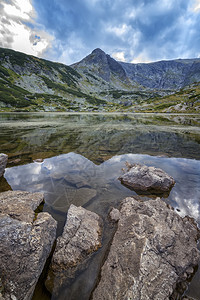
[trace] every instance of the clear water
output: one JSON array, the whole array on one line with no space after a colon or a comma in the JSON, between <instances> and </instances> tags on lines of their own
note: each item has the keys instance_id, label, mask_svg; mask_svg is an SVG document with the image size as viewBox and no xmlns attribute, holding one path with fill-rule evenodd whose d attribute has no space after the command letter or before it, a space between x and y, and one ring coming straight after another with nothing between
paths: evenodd
<instances>
[{"instance_id":1,"label":"clear water","mask_svg":"<svg viewBox=\"0 0 200 300\"><path fill-rule=\"evenodd\" d=\"M0 181L0 191L11 189L15 190L40 191L44 193L45 197L44 211L48 211L58 222L57 236L61 234L66 219L67 211L71 203L82 206L101 215L104 221L103 247L94 255L85 266L61 287L59 294L50 296L45 290L41 283L38 287L33 299L88 299L91 292L96 282L99 270L114 229L107 220L107 216L111 207L118 207L122 199L135 193L122 185L118 179L127 161L131 163L135 162L160 167L175 178L176 184L168 197L162 199L172 205L180 216L190 215L200 224L200 115L189 115L133 114L128 115L120 114L74 114L54 113L12 114L0 114L0 152L9 154L9 163L3 178ZM195 299L200 299L200 271L197 271L186 294Z\"/></svg>"}]
</instances>

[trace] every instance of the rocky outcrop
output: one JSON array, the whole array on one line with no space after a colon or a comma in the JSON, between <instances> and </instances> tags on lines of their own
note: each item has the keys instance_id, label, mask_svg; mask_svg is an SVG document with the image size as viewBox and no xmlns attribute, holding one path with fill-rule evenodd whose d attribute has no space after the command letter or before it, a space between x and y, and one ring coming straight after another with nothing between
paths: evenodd
<instances>
[{"instance_id":1,"label":"rocky outcrop","mask_svg":"<svg viewBox=\"0 0 200 300\"><path fill-rule=\"evenodd\" d=\"M0 178L2 176L6 167L7 162L8 158L8 156L6 154L0 153Z\"/></svg>"},{"instance_id":2,"label":"rocky outcrop","mask_svg":"<svg viewBox=\"0 0 200 300\"><path fill-rule=\"evenodd\" d=\"M177 283L186 279L193 271L193 267L198 263L200 256L196 242L198 234L198 230L196 226L189 218L181 218L160 199L145 201L139 201L133 198L127 198L123 200L120 212L120 217L117 230L114 237L107 260L102 268L100 281L93 294L93 299L97 300L110 299L121 300L125 299L140 300L166 300L171 296Z\"/></svg>"},{"instance_id":3,"label":"rocky outcrop","mask_svg":"<svg viewBox=\"0 0 200 300\"><path fill-rule=\"evenodd\" d=\"M102 221L100 217L95 213L87 210L81 207L77 207L72 204L68 211L67 219L62 236L58 237L55 252L54 252L50 269L49 276L46 282L47 288L52 291L52 281L54 281L54 292L57 290L64 280L66 280L67 273L62 273L62 271L69 270L70 275L71 274L76 271L76 266L84 261L92 253L98 249L101 245L101 241Z\"/></svg>"},{"instance_id":4,"label":"rocky outcrop","mask_svg":"<svg viewBox=\"0 0 200 300\"><path fill-rule=\"evenodd\" d=\"M56 232L57 222L47 213L43 213L35 214L33 210L43 201L43 195L38 193L33 194L25 192L18 192L11 191L0 194L0 262L0 275L3 287L3 295L5 299L9 299L26 300L31 299L35 286L42 271L45 263L49 255L56 236Z\"/></svg>"},{"instance_id":5,"label":"rocky outcrop","mask_svg":"<svg viewBox=\"0 0 200 300\"><path fill-rule=\"evenodd\" d=\"M120 62L119 63L125 71L127 76L132 80L137 82L142 85L149 88L168 89L177 89L185 86L194 82L198 82L200 79L200 59L176 59L178 60L161 61L150 63L143 63L135 64Z\"/></svg>"},{"instance_id":6,"label":"rocky outcrop","mask_svg":"<svg viewBox=\"0 0 200 300\"><path fill-rule=\"evenodd\" d=\"M138 192L148 192L154 194L163 194L161 193L169 192L175 183L174 179L161 169L153 167L150 167L143 165L138 164L134 164L129 166L129 168L128 172L127 172L121 176L119 178L123 184L132 189L133 189Z\"/></svg>"}]
</instances>

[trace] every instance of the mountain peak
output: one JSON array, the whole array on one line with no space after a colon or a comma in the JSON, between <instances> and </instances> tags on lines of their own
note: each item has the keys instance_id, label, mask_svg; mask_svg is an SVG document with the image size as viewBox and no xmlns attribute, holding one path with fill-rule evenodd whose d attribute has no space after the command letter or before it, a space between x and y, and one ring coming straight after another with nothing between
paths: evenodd
<instances>
[{"instance_id":1,"label":"mountain peak","mask_svg":"<svg viewBox=\"0 0 200 300\"><path fill-rule=\"evenodd\" d=\"M97 48L93 50L91 54L95 54L100 55L98 54L102 55L105 55L106 53L102 50L99 48Z\"/></svg>"}]
</instances>

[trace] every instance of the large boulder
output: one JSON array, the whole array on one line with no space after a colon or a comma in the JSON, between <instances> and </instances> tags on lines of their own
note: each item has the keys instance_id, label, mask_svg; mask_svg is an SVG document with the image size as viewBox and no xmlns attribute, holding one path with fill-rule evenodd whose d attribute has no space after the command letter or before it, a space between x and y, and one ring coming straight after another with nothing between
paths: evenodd
<instances>
[{"instance_id":1,"label":"large boulder","mask_svg":"<svg viewBox=\"0 0 200 300\"><path fill-rule=\"evenodd\" d=\"M0 153L0 178L2 176L6 167L7 162L8 158L8 156L6 154Z\"/></svg>"},{"instance_id":2,"label":"large boulder","mask_svg":"<svg viewBox=\"0 0 200 300\"><path fill-rule=\"evenodd\" d=\"M2 282L4 299L27 300L31 299L37 282L46 261L51 251L56 235L57 222L47 213L41 213L37 214L33 211L43 200L43 195L38 193L16 192L11 191L0 194L0 262L0 278Z\"/></svg>"},{"instance_id":3,"label":"large boulder","mask_svg":"<svg viewBox=\"0 0 200 300\"><path fill-rule=\"evenodd\" d=\"M109 300L113 299L118 300L128 299L137 300L166 300L171 296L177 284L185 280L193 271L193 267L197 265L200 255L197 246L198 229L191 219L187 218L182 218L171 209L160 198L143 202L133 198L127 198L123 200L120 212L120 218L118 224L118 228L113 239L109 254L102 268L99 284L93 293L93 299L97 300L104 299Z\"/></svg>"},{"instance_id":4,"label":"large boulder","mask_svg":"<svg viewBox=\"0 0 200 300\"><path fill-rule=\"evenodd\" d=\"M58 237L55 251L54 252L46 285L51 292L54 285L54 292L56 292L69 275L73 274L77 270L77 266L79 265L90 256L90 254L98 250L101 245L102 223L102 219L95 213L87 210L81 207L77 207L74 205L72 203L68 211L67 220L63 232L62 236Z\"/></svg>"},{"instance_id":5,"label":"large boulder","mask_svg":"<svg viewBox=\"0 0 200 300\"><path fill-rule=\"evenodd\" d=\"M128 172L127 172L121 176L119 178L123 184L132 189L139 192L147 192L155 194L161 194L167 192L169 192L175 183L174 179L161 169L153 167L149 167L144 165L136 164L134 164L129 166L129 168Z\"/></svg>"}]
</instances>

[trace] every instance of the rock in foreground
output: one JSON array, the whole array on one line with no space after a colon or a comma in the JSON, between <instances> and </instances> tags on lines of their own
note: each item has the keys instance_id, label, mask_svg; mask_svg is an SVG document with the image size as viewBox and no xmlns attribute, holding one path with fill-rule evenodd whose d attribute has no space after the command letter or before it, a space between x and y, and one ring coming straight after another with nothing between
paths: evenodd
<instances>
[{"instance_id":1,"label":"rock in foreground","mask_svg":"<svg viewBox=\"0 0 200 300\"><path fill-rule=\"evenodd\" d=\"M5 191L7 192L0 193L0 213L9 215L11 218L16 219L27 222L32 222L35 216L34 210L43 202L43 194L38 192L39 193L31 193L24 191Z\"/></svg>"},{"instance_id":2,"label":"rock in foreground","mask_svg":"<svg viewBox=\"0 0 200 300\"><path fill-rule=\"evenodd\" d=\"M42 271L45 263L49 255L54 241L56 237L56 232L57 222L47 213L39 213L36 218L34 211L30 212L31 208L35 209L43 199L42 194L37 193L35 194L24 192L15 191L2 193L0 196L0 267L0 275L3 286L3 293L4 299L8 299L27 300L31 299L35 286ZM15 211L17 207L17 203L22 210ZM8 206L6 210L6 202ZM12 200L13 202L13 209L12 206Z\"/></svg>"},{"instance_id":3,"label":"rock in foreground","mask_svg":"<svg viewBox=\"0 0 200 300\"><path fill-rule=\"evenodd\" d=\"M0 178L2 176L6 167L7 162L8 158L8 156L6 154L0 153Z\"/></svg>"},{"instance_id":4,"label":"rock in foreground","mask_svg":"<svg viewBox=\"0 0 200 300\"><path fill-rule=\"evenodd\" d=\"M136 191L151 192L149 193L161 194L167 192L169 192L175 183L174 179L161 169L138 164L135 164L130 166L129 170L123 175L119 177L122 183L128 187Z\"/></svg>"},{"instance_id":5,"label":"rock in foreground","mask_svg":"<svg viewBox=\"0 0 200 300\"><path fill-rule=\"evenodd\" d=\"M52 290L51 282L55 277L54 286L54 291L58 289L58 288L62 283L66 274L62 273L62 271L70 270L72 273L76 270L76 266L80 264L92 253L97 250L101 245L102 219L95 213L87 210L81 207L77 207L72 204L68 211L67 219L62 236L57 239L57 243L55 251L53 255L50 272L46 284L49 290Z\"/></svg>"},{"instance_id":6,"label":"rock in foreground","mask_svg":"<svg viewBox=\"0 0 200 300\"><path fill-rule=\"evenodd\" d=\"M113 299L118 300L128 299L135 300L166 300L171 296L177 283L186 279L188 274L193 273L193 267L198 263L200 256L196 242L198 234L198 229L189 218L181 218L160 199L141 202L133 198L127 198L123 200L120 212L120 217L117 230L114 237L107 260L102 268L100 281L93 294L93 299L97 300L104 299L109 300Z\"/></svg>"}]
</instances>

